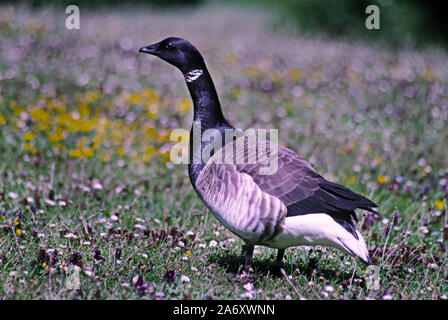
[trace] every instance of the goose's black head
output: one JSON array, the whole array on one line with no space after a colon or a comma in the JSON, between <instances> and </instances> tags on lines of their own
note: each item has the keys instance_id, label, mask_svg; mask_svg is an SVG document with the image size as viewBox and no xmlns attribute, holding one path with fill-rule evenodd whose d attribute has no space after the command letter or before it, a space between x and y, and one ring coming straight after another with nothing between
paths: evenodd
<instances>
[{"instance_id":1,"label":"goose's black head","mask_svg":"<svg viewBox=\"0 0 448 320\"><path fill-rule=\"evenodd\" d=\"M158 57L180 69L184 74L195 69L202 69L204 66L204 61L198 50L189 42L181 38L169 37L157 43L142 48L138 51L141 52L151 54Z\"/></svg>"}]
</instances>

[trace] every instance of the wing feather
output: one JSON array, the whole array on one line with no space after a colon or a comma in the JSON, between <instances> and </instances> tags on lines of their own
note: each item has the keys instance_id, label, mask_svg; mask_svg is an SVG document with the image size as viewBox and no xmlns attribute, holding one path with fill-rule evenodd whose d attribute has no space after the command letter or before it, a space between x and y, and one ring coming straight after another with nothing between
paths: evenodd
<instances>
[{"instance_id":1,"label":"wing feather","mask_svg":"<svg viewBox=\"0 0 448 320\"><path fill-rule=\"evenodd\" d=\"M352 218L357 221L356 215L354 210L358 208L371 211L376 212L373 208L377 206L374 202L351 190L346 187L326 180L316 172L312 166L304 159L292 150L278 145L274 145L271 141L259 141L255 144L244 143L244 152L250 152L252 147L252 152L257 152L260 148L259 143L265 143L269 146L266 147L267 152L265 158L259 158L257 164L237 164L236 169L251 176L260 189L281 200L287 208L287 213L286 217L314 213L325 213L331 216L353 234L357 239L357 235L353 225ZM266 157L269 158L271 150L276 150L278 157L278 169L273 175L266 175L260 174L260 169L266 166Z\"/></svg>"}]
</instances>

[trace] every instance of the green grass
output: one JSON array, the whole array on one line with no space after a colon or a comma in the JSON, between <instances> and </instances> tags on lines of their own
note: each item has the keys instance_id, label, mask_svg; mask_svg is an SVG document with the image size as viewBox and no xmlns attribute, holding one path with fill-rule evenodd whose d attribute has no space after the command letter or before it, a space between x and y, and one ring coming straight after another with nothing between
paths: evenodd
<instances>
[{"instance_id":1,"label":"green grass","mask_svg":"<svg viewBox=\"0 0 448 320\"><path fill-rule=\"evenodd\" d=\"M446 299L448 292L446 257L448 153L446 146L448 113L448 72L446 52L369 48L362 44L305 39L267 29L271 17L259 12L215 7L169 13L140 10L82 12L81 31L65 31L57 9L30 11L25 8L2 7L0 17L0 77L0 299L300 299ZM379 270L379 287L369 287L370 269L339 251L324 247L287 249L283 274L272 274L273 249L256 247L253 274L242 274L241 241L222 227L193 192L184 165L171 165L167 159L170 129L190 127L191 107L181 75L170 66L158 60L136 54L138 48L170 35L183 36L198 46L205 57L221 97L224 112L236 127L279 128L280 141L310 160L320 173L329 179L349 186L379 204L380 219L359 211L359 226ZM67 284L74 265L80 266L80 290L71 290Z\"/></svg>"}]
</instances>

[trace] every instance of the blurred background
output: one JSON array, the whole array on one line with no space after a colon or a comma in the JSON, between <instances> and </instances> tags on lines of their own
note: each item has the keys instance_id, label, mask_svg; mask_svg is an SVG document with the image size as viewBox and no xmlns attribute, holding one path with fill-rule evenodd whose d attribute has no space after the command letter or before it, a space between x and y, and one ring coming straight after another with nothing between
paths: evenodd
<instances>
[{"instance_id":1,"label":"blurred background","mask_svg":"<svg viewBox=\"0 0 448 320\"><path fill-rule=\"evenodd\" d=\"M135 266L149 257L158 265L150 275L152 283L167 297L182 298L185 291L195 297L237 297L234 281L221 280L225 269L216 266L209 254L214 252L205 244L213 240L216 251L231 237L217 226L192 191L185 165L170 163L170 131L179 128L190 129L192 117L192 104L183 77L174 67L155 57L138 53L139 48L172 36L184 37L198 48L204 57L217 89L225 115L236 128L278 128L280 144L289 147L310 161L325 178L345 185L377 202L384 219L360 213L360 227L369 241L372 257L387 263L380 269L400 271L381 278L387 288L374 293L363 292L364 280L354 281L357 290L338 285L339 274L334 280L341 298L363 297L371 293L376 298L436 298L447 293L446 267L438 261L446 261L448 176L448 80L447 25L439 3L413 0L318 0L138 1L61 1L21 0L0 2L0 211L1 231L0 260L9 262L0 266L0 284L13 282L10 278L18 268L42 264L57 271L83 259L93 266L102 254L111 257L115 249L114 241L122 243L123 258L142 249L146 258L138 256L115 274L115 260L108 260L95 269L100 280L84 280L84 291L89 297L101 295L96 282L110 281L106 297L119 298L139 297L144 290L127 291L132 284L124 286L136 272ZM17 284L17 291L0 288L0 296L19 298L63 297L73 297L71 292L57 287L58 280L45 287L48 276L38 266L25 277L37 283ZM161 228L168 230L172 227L198 232L187 257L167 245L166 252L147 244L149 232ZM286 294L294 295L287 282L276 280L263 282L263 292L256 297L284 299ZM191 278L191 287L163 285L180 265ZM80 10L80 30L67 30L65 7L76 3ZM380 9L380 30L367 30L365 9L372 3ZM317 289L308 286L310 278L300 276L297 288L308 291L304 297L322 298ZM339 268L352 280L354 271L335 254L329 269ZM58 262L46 254L54 253L53 248L58 248ZM191 273L190 261L196 265L197 274ZM215 268L202 262L210 258ZM232 251L241 252L235 241ZM303 253L304 262L310 258Z\"/></svg>"},{"instance_id":2,"label":"blurred background","mask_svg":"<svg viewBox=\"0 0 448 320\"><path fill-rule=\"evenodd\" d=\"M360 39L365 39L386 42L390 45L398 46L407 44L418 45L441 43L445 44L448 40L448 27L445 20L444 1L395 0L286 0L282 1L268 0L231 0L227 1L211 0L148 0L123 1L117 0L79 0L75 1L65 0L26 0L14 1L2 0L1 2L11 3L39 8L50 5L64 7L71 4L79 5L89 9L99 9L112 6L128 7L143 6L152 7L159 10L171 10L175 8L195 8L206 5L228 5L260 8L264 10L275 11L277 18L273 23L278 26L286 23L292 23L303 33L314 35L324 34L331 37L350 39L354 37ZM365 10L368 5L377 5L381 11L381 31L371 32L364 27L364 22L366 18Z\"/></svg>"},{"instance_id":3,"label":"blurred background","mask_svg":"<svg viewBox=\"0 0 448 320\"><path fill-rule=\"evenodd\" d=\"M446 45L446 28L440 8L433 2L380 0L364 1L354 0L324 1L298 0L272 1L268 0L220 1L205 0L75 1L22 0L18 2L2 1L0 9L1 52L0 84L2 108L0 123L11 126L2 128L8 146L38 157L55 156L71 159L98 159L107 163L120 158L142 165L157 157L168 162L170 146L168 134L173 127L189 128L191 117L191 102L184 83L172 67L153 57L137 54L138 48L174 35L184 37L200 48L211 71L230 121L239 127L256 126L281 128L280 136L283 144L300 148L300 152L331 175L335 167L352 173L353 165L348 167L344 157L334 158L341 150L370 171L349 180L368 182L372 173L383 181L393 181L392 176L408 174L412 170L429 174L428 163L442 169L448 160L446 148L439 147L447 133L443 128L448 117ZM76 3L80 9L80 30L66 30L65 6ZM376 4L380 11L380 30L366 30L366 6Z\"/></svg>"}]
</instances>

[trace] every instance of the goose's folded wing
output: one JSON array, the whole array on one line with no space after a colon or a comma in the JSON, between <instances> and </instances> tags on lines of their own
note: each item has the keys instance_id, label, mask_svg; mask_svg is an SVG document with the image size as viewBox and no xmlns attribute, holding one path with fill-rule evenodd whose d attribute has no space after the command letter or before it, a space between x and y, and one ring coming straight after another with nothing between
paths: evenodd
<instances>
[{"instance_id":1,"label":"goose's folded wing","mask_svg":"<svg viewBox=\"0 0 448 320\"><path fill-rule=\"evenodd\" d=\"M284 147L276 145L271 142L265 142L268 146L262 150L267 150L265 158L260 157L256 163L252 164L249 163L237 164L237 170L250 175L256 184L264 191L278 198L284 203L287 208L287 216L293 216L312 213L326 213L337 219L342 220L342 223L349 222L351 215L356 221L356 216L354 210L358 208L376 212L371 208L377 206L375 203L343 186L326 180L315 171L309 163L293 151ZM246 143L244 146L244 153L248 153L254 148L256 153L260 148L260 142L256 143ZM273 164L277 158L276 171L269 175L262 174L260 170L262 167L273 166Z\"/></svg>"},{"instance_id":2,"label":"goose's folded wing","mask_svg":"<svg viewBox=\"0 0 448 320\"><path fill-rule=\"evenodd\" d=\"M233 149L226 149L227 145L212 156L200 173L196 182L197 191L218 219L232 231L244 238L253 240L263 234L262 238L266 239L275 234L275 229L284 218L292 216L315 213L327 213L358 238L351 218L357 219L354 210L358 208L374 211L371 207L376 207L375 203L343 186L327 181L314 170L310 164L292 150L274 144L266 140L262 142L245 137L241 137L231 144ZM228 153L232 155L229 165ZM267 228L262 227L266 224Z\"/></svg>"}]
</instances>

